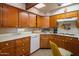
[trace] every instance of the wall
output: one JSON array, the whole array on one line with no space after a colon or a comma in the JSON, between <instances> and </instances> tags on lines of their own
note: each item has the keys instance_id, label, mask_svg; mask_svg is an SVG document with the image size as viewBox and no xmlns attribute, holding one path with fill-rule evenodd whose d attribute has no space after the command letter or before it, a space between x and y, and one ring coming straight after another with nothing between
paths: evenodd
<instances>
[{"instance_id":1,"label":"wall","mask_svg":"<svg viewBox=\"0 0 79 59\"><path fill-rule=\"evenodd\" d=\"M52 29L47 29L41 28L43 29L39 28L0 28L0 34L9 33L16 33L23 32L27 32L40 33L51 33L49 32L53 33L53 29L51 28Z\"/></svg>"},{"instance_id":2,"label":"wall","mask_svg":"<svg viewBox=\"0 0 79 59\"><path fill-rule=\"evenodd\" d=\"M76 21L71 21L69 22L59 22L58 25L58 33L63 33L67 34L65 33L72 34L78 35L79 33L79 31L77 27L76 26ZM66 24L69 23L71 24L70 28L72 29L69 30L65 29L61 27L62 24Z\"/></svg>"}]
</instances>

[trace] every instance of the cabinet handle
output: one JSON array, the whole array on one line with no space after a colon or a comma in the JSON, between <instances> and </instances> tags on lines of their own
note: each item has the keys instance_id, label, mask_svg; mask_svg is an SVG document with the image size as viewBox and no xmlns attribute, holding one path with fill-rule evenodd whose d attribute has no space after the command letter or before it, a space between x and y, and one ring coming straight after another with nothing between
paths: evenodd
<instances>
[{"instance_id":1,"label":"cabinet handle","mask_svg":"<svg viewBox=\"0 0 79 59\"><path fill-rule=\"evenodd\" d=\"M24 42L23 45L24 47Z\"/></svg>"},{"instance_id":2,"label":"cabinet handle","mask_svg":"<svg viewBox=\"0 0 79 59\"><path fill-rule=\"evenodd\" d=\"M1 49L0 51L1 53Z\"/></svg>"},{"instance_id":3,"label":"cabinet handle","mask_svg":"<svg viewBox=\"0 0 79 59\"><path fill-rule=\"evenodd\" d=\"M4 44L8 46L9 44L8 43Z\"/></svg>"},{"instance_id":4,"label":"cabinet handle","mask_svg":"<svg viewBox=\"0 0 79 59\"><path fill-rule=\"evenodd\" d=\"M22 49L23 51L25 50L23 49Z\"/></svg>"}]
</instances>

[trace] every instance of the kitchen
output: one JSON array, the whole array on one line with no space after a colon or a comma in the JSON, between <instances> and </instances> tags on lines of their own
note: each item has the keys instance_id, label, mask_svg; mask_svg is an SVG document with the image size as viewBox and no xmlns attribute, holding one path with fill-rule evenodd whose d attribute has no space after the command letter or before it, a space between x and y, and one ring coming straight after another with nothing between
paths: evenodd
<instances>
[{"instance_id":1,"label":"kitchen","mask_svg":"<svg viewBox=\"0 0 79 59\"><path fill-rule=\"evenodd\" d=\"M55 53L51 51L52 49L49 41L51 41L55 43L58 46L59 50L58 48L59 52L63 55L61 56L79 56L79 28L78 30L79 26L79 4L77 3L69 3L71 4L63 3L0 3L0 56L54 56L53 53ZM59 56L61 55L56 55Z\"/></svg>"}]
</instances>

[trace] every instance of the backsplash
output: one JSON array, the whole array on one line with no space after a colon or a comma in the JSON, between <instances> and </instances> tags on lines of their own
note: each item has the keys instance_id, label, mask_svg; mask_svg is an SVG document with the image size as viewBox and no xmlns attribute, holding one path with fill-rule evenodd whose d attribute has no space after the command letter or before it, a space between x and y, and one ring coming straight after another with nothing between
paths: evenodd
<instances>
[{"instance_id":1,"label":"backsplash","mask_svg":"<svg viewBox=\"0 0 79 59\"><path fill-rule=\"evenodd\" d=\"M49 32L53 33L53 29L51 28L52 29L47 28L49 29L45 28L0 28L0 34L9 33L15 33L24 32L28 32L39 33L43 32L44 33L51 33Z\"/></svg>"},{"instance_id":2,"label":"backsplash","mask_svg":"<svg viewBox=\"0 0 79 59\"><path fill-rule=\"evenodd\" d=\"M69 34L73 34L78 35L79 34L79 30L76 26L76 21L72 21L68 22L59 22L58 25L58 33L62 33ZM61 25L63 24L69 24L71 25L66 25L70 28L65 28L62 26Z\"/></svg>"}]
</instances>

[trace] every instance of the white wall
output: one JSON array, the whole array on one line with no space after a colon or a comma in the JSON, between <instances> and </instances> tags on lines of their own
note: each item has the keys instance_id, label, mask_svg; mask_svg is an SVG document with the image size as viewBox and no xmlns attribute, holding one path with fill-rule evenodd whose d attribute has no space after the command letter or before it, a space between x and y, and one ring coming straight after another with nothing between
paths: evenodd
<instances>
[{"instance_id":1,"label":"white wall","mask_svg":"<svg viewBox=\"0 0 79 59\"><path fill-rule=\"evenodd\" d=\"M75 34L75 35L79 34L79 31L77 27L76 26L76 21L73 21L69 22L59 22L58 25L58 33L62 33ZM72 25L70 27L72 28L69 30L62 28L61 27L62 24L67 24L65 23L70 23Z\"/></svg>"}]
</instances>

